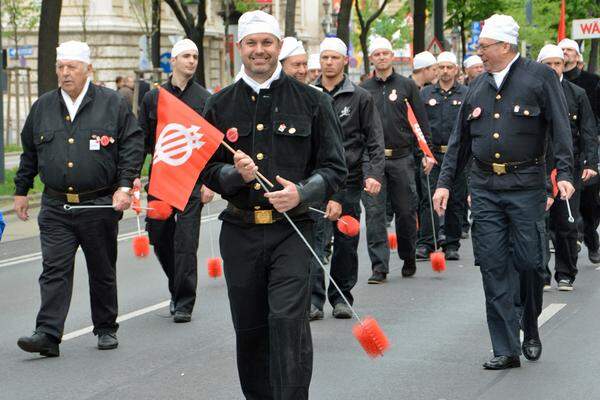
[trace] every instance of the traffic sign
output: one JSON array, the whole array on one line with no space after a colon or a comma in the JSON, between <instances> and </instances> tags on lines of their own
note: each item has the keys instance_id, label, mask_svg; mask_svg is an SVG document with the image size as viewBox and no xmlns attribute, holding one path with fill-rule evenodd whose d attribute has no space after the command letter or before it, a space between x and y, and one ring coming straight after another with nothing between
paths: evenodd
<instances>
[{"instance_id":1,"label":"traffic sign","mask_svg":"<svg viewBox=\"0 0 600 400\"><path fill-rule=\"evenodd\" d=\"M172 72L171 63L170 65L171 53L169 52L165 52L160 55L160 66L163 71L168 74Z\"/></svg>"},{"instance_id":2,"label":"traffic sign","mask_svg":"<svg viewBox=\"0 0 600 400\"><path fill-rule=\"evenodd\" d=\"M435 37L434 36L426 50L437 56L438 55L442 52L444 51L443 47L439 40Z\"/></svg>"},{"instance_id":3,"label":"traffic sign","mask_svg":"<svg viewBox=\"0 0 600 400\"><path fill-rule=\"evenodd\" d=\"M33 55L33 46L31 45L27 45L25 46L19 46L18 48L18 52L19 56L29 56ZM12 48L8 48L8 56L11 58L15 58L16 54L15 48L10 47Z\"/></svg>"}]
</instances>

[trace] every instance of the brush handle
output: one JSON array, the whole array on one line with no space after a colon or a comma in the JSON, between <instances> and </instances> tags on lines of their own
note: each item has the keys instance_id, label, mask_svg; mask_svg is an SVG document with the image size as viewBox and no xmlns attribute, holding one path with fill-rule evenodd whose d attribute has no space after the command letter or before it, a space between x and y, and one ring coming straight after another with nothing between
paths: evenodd
<instances>
[{"instance_id":1,"label":"brush handle","mask_svg":"<svg viewBox=\"0 0 600 400\"><path fill-rule=\"evenodd\" d=\"M272 188L274 187L274 184L267 179L267 178L258 171L256 171L256 175L265 182ZM230 146L230 145L223 141L222 140L222 145L233 154L237 153L235 152L237 151Z\"/></svg>"}]
</instances>

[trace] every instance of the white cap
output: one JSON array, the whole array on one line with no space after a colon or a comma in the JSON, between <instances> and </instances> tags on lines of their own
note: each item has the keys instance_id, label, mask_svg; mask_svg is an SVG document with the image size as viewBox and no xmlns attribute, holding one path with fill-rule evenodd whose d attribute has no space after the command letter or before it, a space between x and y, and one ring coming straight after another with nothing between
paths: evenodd
<instances>
[{"instance_id":1,"label":"white cap","mask_svg":"<svg viewBox=\"0 0 600 400\"><path fill-rule=\"evenodd\" d=\"M287 58L292 56L306 54L306 52L303 46L302 42L293 37L287 37L283 39L282 47L280 52L279 59L281 61Z\"/></svg>"},{"instance_id":2,"label":"white cap","mask_svg":"<svg viewBox=\"0 0 600 400\"><path fill-rule=\"evenodd\" d=\"M537 62L541 62L546 59L551 58L559 58L564 60L564 55L562 49L556 45L550 44L546 44L548 45L543 46L539 53L538 57L537 58Z\"/></svg>"},{"instance_id":3,"label":"white cap","mask_svg":"<svg viewBox=\"0 0 600 400\"><path fill-rule=\"evenodd\" d=\"M86 42L72 41L68 41L63 43L62 43L56 48L57 56L57 61L67 60L72 61L79 61L87 64L91 64L90 55L90 51L89 47Z\"/></svg>"},{"instance_id":4,"label":"white cap","mask_svg":"<svg viewBox=\"0 0 600 400\"><path fill-rule=\"evenodd\" d=\"M487 38L515 45L518 43L519 30L519 26L516 22L513 17L508 15L495 14L485 20L483 27L479 36L481 38Z\"/></svg>"},{"instance_id":5,"label":"white cap","mask_svg":"<svg viewBox=\"0 0 600 400\"><path fill-rule=\"evenodd\" d=\"M377 37L372 40L370 45L369 48L369 55L371 55L377 50L384 50L393 51L392 45L391 45L390 41L385 38L381 37Z\"/></svg>"},{"instance_id":6,"label":"white cap","mask_svg":"<svg viewBox=\"0 0 600 400\"><path fill-rule=\"evenodd\" d=\"M308 61L308 64L307 69L310 70L321 70L320 59L320 54L310 54Z\"/></svg>"},{"instance_id":7,"label":"white cap","mask_svg":"<svg viewBox=\"0 0 600 400\"><path fill-rule=\"evenodd\" d=\"M457 65L457 58L455 54L451 52L445 51L441 53L440 53L437 58L437 63L446 62L451 63Z\"/></svg>"},{"instance_id":8,"label":"white cap","mask_svg":"<svg viewBox=\"0 0 600 400\"><path fill-rule=\"evenodd\" d=\"M483 62L481 58L477 55L473 55L469 57L463 62L463 66L466 68L470 68L474 66L479 64L483 64Z\"/></svg>"},{"instance_id":9,"label":"white cap","mask_svg":"<svg viewBox=\"0 0 600 400\"><path fill-rule=\"evenodd\" d=\"M346 44L340 39L336 37L327 37L321 42L320 47L320 53L330 50L330 51L334 51L343 55L346 56L348 50Z\"/></svg>"},{"instance_id":10,"label":"white cap","mask_svg":"<svg viewBox=\"0 0 600 400\"><path fill-rule=\"evenodd\" d=\"M242 14L238 21L238 42L240 42L248 35L259 33L263 33L272 34L280 40L282 36L278 21L271 15L259 10L251 11Z\"/></svg>"},{"instance_id":11,"label":"white cap","mask_svg":"<svg viewBox=\"0 0 600 400\"><path fill-rule=\"evenodd\" d=\"M567 38L565 38L558 43L558 47L562 49L571 49L576 50L577 54L581 54L580 51L579 46L577 42L571 39Z\"/></svg>"},{"instance_id":12,"label":"white cap","mask_svg":"<svg viewBox=\"0 0 600 400\"><path fill-rule=\"evenodd\" d=\"M420 69L429 67L429 66L437 64L437 60L433 54L427 51L425 51L415 55L413 59L413 72Z\"/></svg>"},{"instance_id":13,"label":"white cap","mask_svg":"<svg viewBox=\"0 0 600 400\"><path fill-rule=\"evenodd\" d=\"M187 51L194 51L199 54L197 46L192 40L186 38L179 41L175 43L171 51L171 57L174 58L178 56L180 54Z\"/></svg>"}]
</instances>

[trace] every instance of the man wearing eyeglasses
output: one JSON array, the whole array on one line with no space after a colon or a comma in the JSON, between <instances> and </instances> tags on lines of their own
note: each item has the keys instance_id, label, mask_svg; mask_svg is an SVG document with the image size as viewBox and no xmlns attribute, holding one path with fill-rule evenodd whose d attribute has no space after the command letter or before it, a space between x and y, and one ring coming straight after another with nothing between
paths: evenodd
<instances>
[{"instance_id":1,"label":"man wearing eyeglasses","mask_svg":"<svg viewBox=\"0 0 600 400\"><path fill-rule=\"evenodd\" d=\"M474 252L480 266L486 300L487 320L494 353L492 359L482 365L485 369L496 370L519 367L521 351L528 360L536 360L540 357L542 348L538 330L537 319L542 310L543 284L547 243L544 218L547 203L546 148L550 146L558 173L557 182L561 200L569 199L574 191L572 174L573 164L572 142L566 101L557 76L549 67L520 57L518 53L518 26L512 17L505 15L494 15L487 19L480 35L478 54L482 60L486 71L472 82L459 114L442 167L434 199L434 206L439 215L445 212L449 196L449 190L469 160L474 160L470 173L470 190L473 220L472 234ZM524 341L521 347L519 336L519 326L524 332Z\"/></svg>"}]
</instances>

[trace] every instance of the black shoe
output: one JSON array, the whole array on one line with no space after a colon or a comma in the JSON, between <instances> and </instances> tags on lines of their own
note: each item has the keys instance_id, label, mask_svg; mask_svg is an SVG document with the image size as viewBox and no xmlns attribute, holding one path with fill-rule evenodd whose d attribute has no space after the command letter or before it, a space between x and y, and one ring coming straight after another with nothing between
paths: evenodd
<instances>
[{"instance_id":1,"label":"black shoe","mask_svg":"<svg viewBox=\"0 0 600 400\"><path fill-rule=\"evenodd\" d=\"M171 300L169 306L169 311L171 315L174 315L175 313L175 304L174 300Z\"/></svg>"},{"instance_id":2,"label":"black shoe","mask_svg":"<svg viewBox=\"0 0 600 400\"><path fill-rule=\"evenodd\" d=\"M372 276L368 279L368 284L381 284L385 282L387 274L379 271L373 271L373 272Z\"/></svg>"},{"instance_id":3,"label":"black shoe","mask_svg":"<svg viewBox=\"0 0 600 400\"><path fill-rule=\"evenodd\" d=\"M106 333L102 333L98 334L98 342L97 346L99 350L109 350L114 349L118 347L118 342L117 338L116 333L112 332L104 332Z\"/></svg>"},{"instance_id":4,"label":"black shoe","mask_svg":"<svg viewBox=\"0 0 600 400\"><path fill-rule=\"evenodd\" d=\"M191 321L191 313L189 313L181 311L175 311L174 318L174 322L177 323L186 323Z\"/></svg>"},{"instance_id":5,"label":"black shoe","mask_svg":"<svg viewBox=\"0 0 600 400\"><path fill-rule=\"evenodd\" d=\"M334 308L332 314L334 318L339 319L348 319L352 318L352 312L349 306L345 303L339 303L334 306Z\"/></svg>"},{"instance_id":6,"label":"black shoe","mask_svg":"<svg viewBox=\"0 0 600 400\"><path fill-rule=\"evenodd\" d=\"M403 277L409 277L413 276L416 272L416 264L414 260L405 260L401 271Z\"/></svg>"},{"instance_id":7,"label":"black shoe","mask_svg":"<svg viewBox=\"0 0 600 400\"><path fill-rule=\"evenodd\" d=\"M32 336L26 336L19 338L17 344L24 351L32 353L38 353L43 356L50 357L55 357L59 356L59 347L58 340L47 334L40 332L34 332Z\"/></svg>"},{"instance_id":8,"label":"black shoe","mask_svg":"<svg viewBox=\"0 0 600 400\"><path fill-rule=\"evenodd\" d=\"M483 368L489 370L501 370L511 368L517 368L521 366L519 356L496 356L489 361L483 364Z\"/></svg>"},{"instance_id":9,"label":"black shoe","mask_svg":"<svg viewBox=\"0 0 600 400\"><path fill-rule=\"evenodd\" d=\"M422 247L418 247L416 250L415 256L417 261L425 261L429 260L429 256L430 252L426 248Z\"/></svg>"},{"instance_id":10,"label":"black shoe","mask_svg":"<svg viewBox=\"0 0 600 400\"><path fill-rule=\"evenodd\" d=\"M592 250L588 249L588 256L590 261L595 264L599 264L600 262L600 250Z\"/></svg>"},{"instance_id":11,"label":"black shoe","mask_svg":"<svg viewBox=\"0 0 600 400\"><path fill-rule=\"evenodd\" d=\"M311 308L309 314L309 319L310 321L321 320L324 318L324 314L323 311L318 308L314 305L311 304Z\"/></svg>"},{"instance_id":12,"label":"black shoe","mask_svg":"<svg viewBox=\"0 0 600 400\"><path fill-rule=\"evenodd\" d=\"M522 350L523 354L527 360L533 361L537 361L540 357L542 352L542 345L540 339L528 339L523 342L522 346Z\"/></svg>"},{"instance_id":13,"label":"black shoe","mask_svg":"<svg viewBox=\"0 0 600 400\"><path fill-rule=\"evenodd\" d=\"M448 260L459 260L460 258L459 252L457 250L453 249L447 249L444 251L445 255L445 259Z\"/></svg>"}]
</instances>

